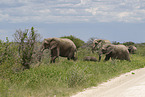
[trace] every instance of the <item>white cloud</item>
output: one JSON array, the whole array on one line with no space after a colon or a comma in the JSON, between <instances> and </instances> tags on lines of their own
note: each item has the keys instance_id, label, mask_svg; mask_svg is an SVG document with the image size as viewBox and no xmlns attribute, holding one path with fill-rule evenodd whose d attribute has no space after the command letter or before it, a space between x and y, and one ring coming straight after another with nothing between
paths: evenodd
<instances>
[{"instance_id":1,"label":"white cloud","mask_svg":"<svg viewBox=\"0 0 145 97\"><path fill-rule=\"evenodd\" d=\"M98 8L88 8L90 9L85 9L86 11L92 13L92 15L96 15Z\"/></svg>"},{"instance_id":2,"label":"white cloud","mask_svg":"<svg viewBox=\"0 0 145 97\"><path fill-rule=\"evenodd\" d=\"M35 13L39 16L44 15L42 16L46 16L50 14L52 12L48 9L40 9L42 10L38 10L36 11L35 9Z\"/></svg>"},{"instance_id":3,"label":"white cloud","mask_svg":"<svg viewBox=\"0 0 145 97\"><path fill-rule=\"evenodd\" d=\"M7 20L8 20L9 16L8 14L4 14L0 13L0 21Z\"/></svg>"},{"instance_id":4,"label":"white cloud","mask_svg":"<svg viewBox=\"0 0 145 97\"><path fill-rule=\"evenodd\" d=\"M90 3L92 1L90 0L79 0L81 1L80 4L85 5Z\"/></svg>"},{"instance_id":5,"label":"white cloud","mask_svg":"<svg viewBox=\"0 0 145 97\"><path fill-rule=\"evenodd\" d=\"M64 10L60 9L56 9L56 11L59 11L57 12L63 15L69 15L67 14L73 15L77 14L76 10L74 9L62 9Z\"/></svg>"},{"instance_id":6,"label":"white cloud","mask_svg":"<svg viewBox=\"0 0 145 97\"><path fill-rule=\"evenodd\" d=\"M118 12L118 17L121 18L127 17L131 15L133 13L131 12L120 12L119 14Z\"/></svg>"},{"instance_id":7,"label":"white cloud","mask_svg":"<svg viewBox=\"0 0 145 97\"><path fill-rule=\"evenodd\" d=\"M3 33L7 33L7 30L0 29L0 33L2 36Z\"/></svg>"},{"instance_id":8,"label":"white cloud","mask_svg":"<svg viewBox=\"0 0 145 97\"><path fill-rule=\"evenodd\" d=\"M13 23L22 22L36 22L34 21L41 22L48 22L46 23L53 22L84 22L110 22L114 21L119 22L145 22L145 2L142 0L94 0L50 0L52 1L44 0L1 0L0 5L5 5L0 7L0 21L15 22Z\"/></svg>"}]
</instances>

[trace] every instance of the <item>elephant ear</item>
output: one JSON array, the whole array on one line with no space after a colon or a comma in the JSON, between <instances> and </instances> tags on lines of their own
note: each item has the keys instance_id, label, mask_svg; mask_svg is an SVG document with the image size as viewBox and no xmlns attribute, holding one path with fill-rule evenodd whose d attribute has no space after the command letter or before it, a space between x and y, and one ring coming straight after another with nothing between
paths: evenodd
<instances>
[{"instance_id":1,"label":"elephant ear","mask_svg":"<svg viewBox=\"0 0 145 97\"><path fill-rule=\"evenodd\" d=\"M101 42L102 44L102 40L100 39L96 39L98 40L94 40L94 43L96 46L100 44Z\"/></svg>"},{"instance_id":2,"label":"elephant ear","mask_svg":"<svg viewBox=\"0 0 145 97\"><path fill-rule=\"evenodd\" d=\"M101 40L100 38L99 43L99 44L104 45L105 44L105 40Z\"/></svg>"},{"instance_id":3,"label":"elephant ear","mask_svg":"<svg viewBox=\"0 0 145 97\"><path fill-rule=\"evenodd\" d=\"M110 54L113 50L114 49L110 46L107 47L106 55Z\"/></svg>"},{"instance_id":4,"label":"elephant ear","mask_svg":"<svg viewBox=\"0 0 145 97\"><path fill-rule=\"evenodd\" d=\"M97 48L100 49L102 48L105 42L103 42L105 41L101 39L97 41L99 42L98 43Z\"/></svg>"},{"instance_id":5,"label":"elephant ear","mask_svg":"<svg viewBox=\"0 0 145 97\"><path fill-rule=\"evenodd\" d=\"M51 38L50 45L50 49L53 49L57 47L58 46L58 42L54 37L52 40Z\"/></svg>"},{"instance_id":6,"label":"elephant ear","mask_svg":"<svg viewBox=\"0 0 145 97\"><path fill-rule=\"evenodd\" d=\"M44 38L44 42L45 44L49 44L46 38L45 40Z\"/></svg>"},{"instance_id":7,"label":"elephant ear","mask_svg":"<svg viewBox=\"0 0 145 97\"><path fill-rule=\"evenodd\" d=\"M102 42L103 40L102 39L98 39L98 43Z\"/></svg>"},{"instance_id":8,"label":"elephant ear","mask_svg":"<svg viewBox=\"0 0 145 97\"><path fill-rule=\"evenodd\" d=\"M113 47L110 45L106 44L104 45L103 45L102 49L102 53L107 55L111 53L113 51Z\"/></svg>"}]
</instances>

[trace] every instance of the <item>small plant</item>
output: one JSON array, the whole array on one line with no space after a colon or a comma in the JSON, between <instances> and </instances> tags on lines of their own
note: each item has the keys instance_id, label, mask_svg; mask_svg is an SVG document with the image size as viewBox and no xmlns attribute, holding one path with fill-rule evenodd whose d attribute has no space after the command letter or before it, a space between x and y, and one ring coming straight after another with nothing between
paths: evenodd
<instances>
[{"instance_id":1,"label":"small plant","mask_svg":"<svg viewBox=\"0 0 145 97\"><path fill-rule=\"evenodd\" d=\"M136 73L132 72L133 75Z\"/></svg>"}]
</instances>

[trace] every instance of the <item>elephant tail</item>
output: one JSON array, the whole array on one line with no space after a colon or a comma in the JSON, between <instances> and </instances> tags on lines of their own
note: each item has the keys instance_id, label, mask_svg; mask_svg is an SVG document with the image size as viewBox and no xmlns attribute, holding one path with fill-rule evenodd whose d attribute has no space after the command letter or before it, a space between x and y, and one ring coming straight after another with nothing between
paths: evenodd
<instances>
[{"instance_id":1,"label":"elephant tail","mask_svg":"<svg viewBox=\"0 0 145 97\"><path fill-rule=\"evenodd\" d=\"M78 56L77 49L75 49L74 56L74 60L77 60Z\"/></svg>"}]
</instances>

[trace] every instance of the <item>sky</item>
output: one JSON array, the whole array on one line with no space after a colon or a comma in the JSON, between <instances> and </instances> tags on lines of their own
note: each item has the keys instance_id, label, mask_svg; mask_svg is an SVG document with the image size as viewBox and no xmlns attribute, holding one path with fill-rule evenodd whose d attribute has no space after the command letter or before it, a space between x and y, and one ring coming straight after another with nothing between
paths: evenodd
<instances>
[{"instance_id":1,"label":"sky","mask_svg":"<svg viewBox=\"0 0 145 97\"><path fill-rule=\"evenodd\" d=\"M86 42L91 38L95 38L104 39L110 40L111 42L115 41L120 42L126 42L131 41L136 43L140 43L145 42L145 0L0 0L0 39L5 41L7 36L11 42L12 41L14 40L13 35L16 31L20 29L24 31L26 29L31 29L31 27L35 27L33 28L42 36L42 40L45 38L55 37L59 37L72 35L76 37L81 39Z\"/></svg>"}]
</instances>

